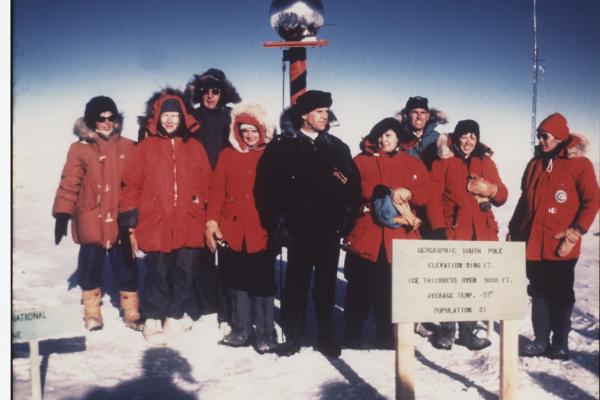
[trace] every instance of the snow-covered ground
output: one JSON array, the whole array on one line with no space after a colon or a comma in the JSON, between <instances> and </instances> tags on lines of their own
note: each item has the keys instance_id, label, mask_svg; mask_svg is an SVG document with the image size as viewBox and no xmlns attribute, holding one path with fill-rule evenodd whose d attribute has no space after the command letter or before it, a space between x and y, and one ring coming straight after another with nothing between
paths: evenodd
<instances>
[{"instance_id":1,"label":"snow-covered ground","mask_svg":"<svg viewBox=\"0 0 600 400\"><path fill-rule=\"evenodd\" d=\"M140 334L124 327L112 300L116 299L114 287L107 285L103 308L105 329L80 337L40 342L44 399L363 399L394 398L395 388L394 351L344 350L340 359L328 359L312 349L315 337L314 319L309 318L307 344L298 355L280 359L274 355L259 355L250 348L234 349L216 345L220 335L214 315L204 317L195 323L192 330L165 347L150 347ZM67 237L58 247L53 244L53 224L50 209L56 182L44 178L46 171L38 170L39 176L15 178L14 199L13 307L17 309L75 303L79 302L81 291L71 282L78 248ZM541 359L519 359L519 399L597 399L599 395L598 383L599 331L599 257L598 221L584 238L583 252L576 270L576 287L577 301L573 317L573 330L570 340L573 359L564 362ZM416 353L416 390L418 399L498 399L499 381L499 326L496 321L492 347L473 353L458 345L448 352L434 349L427 340L415 335ZM13 399L30 399L28 348L26 344L12 345ZM337 292L336 333L341 341L345 284L340 271ZM531 324L527 318L519 323L521 342L532 335ZM373 341L373 325L369 324L365 331L368 340Z\"/></svg>"}]
</instances>

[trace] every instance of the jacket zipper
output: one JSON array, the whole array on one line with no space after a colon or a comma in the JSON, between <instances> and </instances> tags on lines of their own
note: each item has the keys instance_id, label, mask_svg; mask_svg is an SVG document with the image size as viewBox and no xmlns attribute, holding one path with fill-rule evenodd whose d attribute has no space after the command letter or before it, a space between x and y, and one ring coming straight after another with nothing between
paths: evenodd
<instances>
[{"instance_id":1,"label":"jacket zipper","mask_svg":"<svg viewBox=\"0 0 600 400\"><path fill-rule=\"evenodd\" d=\"M174 207L178 206L177 205L178 194L177 179L176 161L175 150L175 140L176 139L172 138L170 139L171 143L172 154L173 166L173 170L174 184L173 188L174 198L173 203L174 201Z\"/></svg>"}]
</instances>

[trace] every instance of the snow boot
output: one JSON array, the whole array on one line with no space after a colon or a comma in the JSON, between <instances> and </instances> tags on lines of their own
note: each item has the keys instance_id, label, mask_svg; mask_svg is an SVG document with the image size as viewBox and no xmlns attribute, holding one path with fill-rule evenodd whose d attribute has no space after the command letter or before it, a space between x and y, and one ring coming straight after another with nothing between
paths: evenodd
<instances>
[{"instance_id":1,"label":"snow boot","mask_svg":"<svg viewBox=\"0 0 600 400\"><path fill-rule=\"evenodd\" d=\"M143 329L143 336L150 344L155 345L165 345L167 342L166 336L162 324L161 320L157 319L146 319Z\"/></svg>"},{"instance_id":2,"label":"snow boot","mask_svg":"<svg viewBox=\"0 0 600 400\"><path fill-rule=\"evenodd\" d=\"M441 322L439 330L434 333L430 338L430 341L434 348L445 350L450 350L453 344L456 328L454 322Z\"/></svg>"},{"instance_id":3,"label":"snow boot","mask_svg":"<svg viewBox=\"0 0 600 400\"><path fill-rule=\"evenodd\" d=\"M361 335L362 331L361 327L352 326L347 322L346 324L344 340L343 341L343 347L350 349L361 349Z\"/></svg>"},{"instance_id":4,"label":"snow boot","mask_svg":"<svg viewBox=\"0 0 600 400\"><path fill-rule=\"evenodd\" d=\"M141 322L141 318L139 310L139 297L137 292L120 291L120 305L124 322L127 327L140 332L143 328L143 323Z\"/></svg>"},{"instance_id":5,"label":"snow boot","mask_svg":"<svg viewBox=\"0 0 600 400\"><path fill-rule=\"evenodd\" d=\"M492 342L486 338L480 338L475 335L476 321L470 321L468 322L459 322L459 336L455 343L462 345L466 347L472 351L476 351L481 350L490 346Z\"/></svg>"},{"instance_id":6,"label":"snow boot","mask_svg":"<svg viewBox=\"0 0 600 400\"><path fill-rule=\"evenodd\" d=\"M223 337L219 344L235 347L242 347L249 346L251 342L252 330L252 309L250 297L247 292L236 290L234 295L232 311L232 318L233 324L232 331Z\"/></svg>"},{"instance_id":7,"label":"snow boot","mask_svg":"<svg viewBox=\"0 0 600 400\"><path fill-rule=\"evenodd\" d=\"M254 313L255 331L255 335L254 348L259 354L272 353L276 352L278 344L277 341L277 335L274 323L274 301L273 297L254 296L252 299Z\"/></svg>"},{"instance_id":8,"label":"snow boot","mask_svg":"<svg viewBox=\"0 0 600 400\"><path fill-rule=\"evenodd\" d=\"M552 359L563 360L570 360L570 353L568 345L568 336L571 329L571 314L574 306L563 307L552 307L550 311L551 323L551 327L553 332L551 345L548 352L548 357Z\"/></svg>"},{"instance_id":9,"label":"snow boot","mask_svg":"<svg viewBox=\"0 0 600 400\"><path fill-rule=\"evenodd\" d=\"M341 355L341 348L339 344L337 344L331 333L324 333L320 332L318 336L317 345L316 343L315 349L327 357L331 357L336 358Z\"/></svg>"},{"instance_id":10,"label":"snow boot","mask_svg":"<svg viewBox=\"0 0 600 400\"><path fill-rule=\"evenodd\" d=\"M285 341L279 345L276 352L279 357L287 357L300 352L303 343L304 321L304 312L292 317L288 316L284 325L284 331Z\"/></svg>"},{"instance_id":11,"label":"snow boot","mask_svg":"<svg viewBox=\"0 0 600 400\"><path fill-rule=\"evenodd\" d=\"M91 331L99 330L103 328L103 319L101 313L101 298L102 296L100 288L82 291L82 301L84 308L84 324L86 330Z\"/></svg>"},{"instance_id":12,"label":"snow boot","mask_svg":"<svg viewBox=\"0 0 600 400\"><path fill-rule=\"evenodd\" d=\"M425 338L433 335L433 332L428 329L421 323L415 323L414 328L414 332L420 336Z\"/></svg>"},{"instance_id":13,"label":"snow boot","mask_svg":"<svg viewBox=\"0 0 600 400\"><path fill-rule=\"evenodd\" d=\"M181 318L167 317L163 325L164 331L167 337L171 339L175 339L176 338L185 332L191 329L191 325L183 317Z\"/></svg>"},{"instance_id":14,"label":"snow boot","mask_svg":"<svg viewBox=\"0 0 600 400\"><path fill-rule=\"evenodd\" d=\"M549 343L550 327L550 309L545 299L538 297L532 297L532 313L531 318L535 337L534 341L527 344L522 348L520 355L524 357L536 357L546 355L548 354L550 342Z\"/></svg>"}]
</instances>

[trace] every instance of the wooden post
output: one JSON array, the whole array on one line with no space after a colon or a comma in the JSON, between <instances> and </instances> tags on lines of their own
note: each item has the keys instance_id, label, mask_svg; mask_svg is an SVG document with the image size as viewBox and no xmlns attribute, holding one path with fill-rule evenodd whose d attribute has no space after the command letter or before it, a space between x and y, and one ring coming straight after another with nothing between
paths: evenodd
<instances>
[{"instance_id":1,"label":"wooden post","mask_svg":"<svg viewBox=\"0 0 600 400\"><path fill-rule=\"evenodd\" d=\"M39 344L38 340L29 340L30 358L30 373L32 393L32 400L41 400L42 398L41 382L40 365L39 348Z\"/></svg>"},{"instance_id":2,"label":"wooden post","mask_svg":"<svg viewBox=\"0 0 600 400\"><path fill-rule=\"evenodd\" d=\"M307 62L306 47L294 47L283 51L283 59L290 63L289 73L290 89L290 104L295 105L298 97L307 91Z\"/></svg>"},{"instance_id":3,"label":"wooden post","mask_svg":"<svg viewBox=\"0 0 600 400\"><path fill-rule=\"evenodd\" d=\"M487 320L487 336L489 339L492 335L494 330L494 322L493 320L489 320L488 322Z\"/></svg>"},{"instance_id":4,"label":"wooden post","mask_svg":"<svg viewBox=\"0 0 600 400\"><path fill-rule=\"evenodd\" d=\"M414 344L413 340L414 330L414 323L395 323L396 345L396 400L415 400L414 370L415 366Z\"/></svg>"},{"instance_id":5,"label":"wooden post","mask_svg":"<svg viewBox=\"0 0 600 400\"><path fill-rule=\"evenodd\" d=\"M518 393L518 320L501 320L500 325L500 400L516 400Z\"/></svg>"}]
</instances>

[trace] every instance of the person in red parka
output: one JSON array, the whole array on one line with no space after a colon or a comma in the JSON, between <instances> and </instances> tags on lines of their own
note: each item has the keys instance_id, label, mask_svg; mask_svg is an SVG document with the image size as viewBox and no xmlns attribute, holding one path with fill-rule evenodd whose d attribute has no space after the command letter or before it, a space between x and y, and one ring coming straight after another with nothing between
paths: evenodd
<instances>
[{"instance_id":1,"label":"person in red parka","mask_svg":"<svg viewBox=\"0 0 600 400\"><path fill-rule=\"evenodd\" d=\"M274 128L268 121L265 110L259 104L241 103L233 108L229 139L232 148L225 148L220 155L212 179L205 234L208 248L214 252L220 242L219 255L225 286L232 289L232 331L223 337L222 344L237 347L249 345L253 337L255 350L260 353L273 352L277 344L273 317L274 313L275 275L275 254L271 251L267 251L267 232L261 223L254 199L254 188L257 166L267 143L273 138Z\"/></svg>"},{"instance_id":2,"label":"person in red parka","mask_svg":"<svg viewBox=\"0 0 600 400\"><path fill-rule=\"evenodd\" d=\"M432 165L431 176L442 194L442 206L448 240L465 240L498 241L498 225L494 217L492 206L498 207L506 203L508 192L498 173L497 168L491 157L492 153L491 149L481 143L479 124L473 120L463 120L458 122L450 138L450 144L443 144L444 140L437 140L441 147L445 145L446 149L439 149L438 154L449 154L444 158L436 159ZM474 332L476 325L475 321L459 322L459 337L457 342L472 350L479 350L491 345L489 339L477 337ZM431 341L435 348L450 349L454 341L456 325L454 322L442 322L441 327L433 336Z\"/></svg>"},{"instance_id":3,"label":"person in red parka","mask_svg":"<svg viewBox=\"0 0 600 400\"><path fill-rule=\"evenodd\" d=\"M581 237L590 227L598 210L599 196L598 183L591 161L585 157L586 140L580 136L570 133L566 118L558 112L543 120L537 130L538 144L534 156L525 169L521 185L522 193L510 222L508 240L526 241L526 265L529 282L527 290L532 299L532 321L535 339L521 350L521 355L529 357L544 356L554 359L569 359L568 337L571 327L571 315L575 301L574 284L574 269L580 254ZM551 344L549 332L553 332Z\"/></svg>"},{"instance_id":4,"label":"person in red parka","mask_svg":"<svg viewBox=\"0 0 600 400\"><path fill-rule=\"evenodd\" d=\"M77 269L78 284L81 288L84 308L84 322L87 330L97 330L103 328L103 321L101 313L101 277L105 259L108 255L116 282L120 292L120 303L126 325L131 328L138 329L140 325L139 321L138 274L135 264L124 260L118 241L117 217L121 176L124 165L134 147L134 142L120 135L123 118L112 99L105 96L98 96L91 99L86 105L84 117L77 120L74 131L79 140L70 146L53 206L52 214L56 220L55 231L55 243L59 244L62 238L67 232L68 221L72 218L71 228L73 240L80 245Z\"/></svg>"},{"instance_id":5,"label":"person in red parka","mask_svg":"<svg viewBox=\"0 0 600 400\"><path fill-rule=\"evenodd\" d=\"M344 267L344 273L348 283L344 310L346 327L344 345L351 348L360 348L362 327L372 306L376 322L376 344L378 348L393 348L393 330L391 320L391 277L392 239L420 239L418 224L396 220L394 225L385 224L373 215L373 200L380 197L380 191L387 192L395 204L402 203L408 206L409 211L414 212L414 206L426 206L431 193L432 185L426 169L422 162L400 151L399 143L402 127L401 123L394 118L386 118L376 124L361 144L362 153L353 158L360 173L361 186L362 210L354 228L346 239L346 255Z\"/></svg>"},{"instance_id":6,"label":"person in red parka","mask_svg":"<svg viewBox=\"0 0 600 400\"><path fill-rule=\"evenodd\" d=\"M195 140L189 140L193 132L198 129L198 123L189 113L180 93L168 88L151 104L147 121L148 137L139 143L125 168L119 208L119 228L129 232L133 250L139 249L146 253L145 261L146 269L144 296L142 303L142 314L145 319L143 335L152 344L165 344L167 336L175 337L189 327L182 321L185 305L190 295L193 268L199 267L201 250L205 245L204 238L205 210L210 185L211 169L203 146Z\"/></svg>"}]
</instances>

